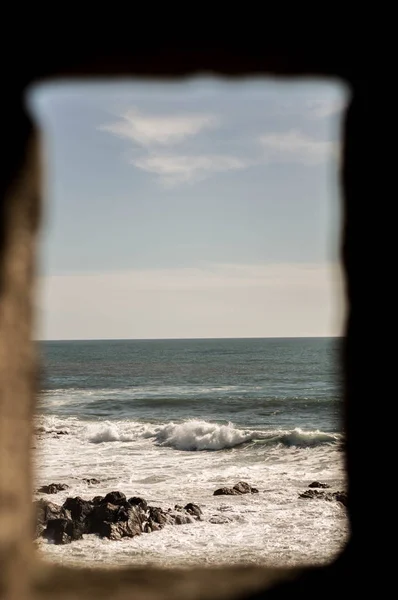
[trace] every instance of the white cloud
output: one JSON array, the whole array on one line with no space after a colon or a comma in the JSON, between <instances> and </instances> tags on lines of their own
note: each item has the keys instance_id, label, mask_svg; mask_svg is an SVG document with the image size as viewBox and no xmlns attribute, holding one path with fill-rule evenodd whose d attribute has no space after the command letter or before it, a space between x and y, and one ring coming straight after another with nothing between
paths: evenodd
<instances>
[{"instance_id":1,"label":"white cloud","mask_svg":"<svg viewBox=\"0 0 398 600\"><path fill-rule=\"evenodd\" d=\"M237 157L222 155L170 155L152 154L146 157L142 157L131 161L134 166L145 171L158 175L161 183L168 186L197 181L206 177L212 173L243 169L248 165L245 161Z\"/></svg>"},{"instance_id":2,"label":"white cloud","mask_svg":"<svg viewBox=\"0 0 398 600\"><path fill-rule=\"evenodd\" d=\"M134 108L121 115L120 120L108 125L104 125L100 128L115 135L132 140L142 146L149 147L155 145L170 145L178 143L189 137L198 134L201 130L212 128L218 125L218 121L215 116L207 114L159 115L146 115Z\"/></svg>"},{"instance_id":3,"label":"white cloud","mask_svg":"<svg viewBox=\"0 0 398 600\"><path fill-rule=\"evenodd\" d=\"M260 136L259 141L263 150L263 161L267 163L275 162L280 163L289 163L293 162L308 165L314 165L323 162L334 155L337 156L338 147L334 142L328 141L317 140L296 130L291 130L287 132L275 133L270 133Z\"/></svg>"}]
</instances>

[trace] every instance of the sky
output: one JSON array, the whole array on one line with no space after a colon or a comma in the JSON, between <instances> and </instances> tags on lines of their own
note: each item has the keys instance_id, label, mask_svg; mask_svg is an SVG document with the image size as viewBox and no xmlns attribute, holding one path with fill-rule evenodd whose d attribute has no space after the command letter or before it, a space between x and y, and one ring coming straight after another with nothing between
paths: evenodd
<instances>
[{"instance_id":1,"label":"sky","mask_svg":"<svg viewBox=\"0 0 398 600\"><path fill-rule=\"evenodd\" d=\"M339 82L326 80L221 79L202 77L171 82L126 81L89 84L61 82L36 86L27 95L27 105L40 130L44 179L44 219L40 250L36 332L36 339L125 339L329 336L342 334L343 305L339 255L340 202L339 195L340 138L342 119L350 94Z\"/></svg>"}]
</instances>

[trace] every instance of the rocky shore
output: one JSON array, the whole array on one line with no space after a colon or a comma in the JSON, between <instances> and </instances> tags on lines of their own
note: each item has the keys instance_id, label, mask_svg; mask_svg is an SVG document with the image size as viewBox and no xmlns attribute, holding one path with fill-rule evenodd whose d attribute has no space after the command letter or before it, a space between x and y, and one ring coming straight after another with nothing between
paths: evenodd
<instances>
[{"instance_id":1,"label":"rocky shore","mask_svg":"<svg viewBox=\"0 0 398 600\"><path fill-rule=\"evenodd\" d=\"M130 538L162 529L166 525L181 525L203 520L202 510L198 504L189 503L184 506L176 505L172 508L165 509L148 505L145 499L137 496L127 498L125 494L119 491L113 491L103 496L96 496L89 500L78 497L68 497L61 506L43 498L36 501L36 538L42 537L55 544L66 544L82 538L84 534L95 534L100 537L115 540ZM329 486L320 482L312 482L306 491L299 494L299 498L337 501L346 506L347 498L345 491L327 492L323 490ZM242 481L231 487L225 487L215 490L213 495L239 496L243 494L258 494L259 490ZM53 494L69 489L66 484L52 483L39 489L38 493ZM95 479L86 479L87 484L96 484L100 482ZM209 519L210 522L220 522L216 520Z\"/></svg>"}]
</instances>

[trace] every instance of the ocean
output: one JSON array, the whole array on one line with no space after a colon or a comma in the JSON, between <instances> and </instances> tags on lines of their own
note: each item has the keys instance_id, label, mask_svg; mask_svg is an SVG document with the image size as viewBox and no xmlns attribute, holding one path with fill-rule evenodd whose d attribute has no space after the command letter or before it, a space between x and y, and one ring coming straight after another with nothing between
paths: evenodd
<instances>
[{"instance_id":1,"label":"ocean","mask_svg":"<svg viewBox=\"0 0 398 600\"><path fill-rule=\"evenodd\" d=\"M346 510L340 502L298 498L314 479L329 484L332 490L346 490L346 477L344 464L340 355L340 338L255 339L238 339L61 341L39 342L42 365L41 392L36 412L36 433L34 446L35 488L50 483L66 483L70 488L55 495L35 494L35 499L43 497L60 504L70 495L90 499L114 490L145 498L150 505L167 508L192 502L201 506L204 520L177 526L166 525L163 530L116 542L89 535L64 547L39 540L37 545L46 558L67 564L189 566L241 563L278 565L323 564L332 560L340 552L350 535ZM215 489L245 481L258 489L260 493L237 496L212 496ZM97 478L98 484L86 484L84 478Z\"/></svg>"}]
</instances>

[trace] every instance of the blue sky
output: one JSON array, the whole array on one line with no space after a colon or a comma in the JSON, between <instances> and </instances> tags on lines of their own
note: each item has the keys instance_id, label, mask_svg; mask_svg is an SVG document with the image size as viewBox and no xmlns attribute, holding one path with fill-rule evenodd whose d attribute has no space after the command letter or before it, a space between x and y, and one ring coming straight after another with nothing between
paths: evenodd
<instances>
[{"instance_id":1,"label":"blue sky","mask_svg":"<svg viewBox=\"0 0 398 600\"><path fill-rule=\"evenodd\" d=\"M265 79L232 81L200 78L174 83L140 82L84 85L67 83L38 86L28 96L28 105L42 132L46 208L40 265L41 275L37 296L38 312L37 337L48 339L305 336L341 334L341 290L338 266L339 195L338 176L341 116L348 99L347 91L335 82L297 80L288 82Z\"/></svg>"}]
</instances>

